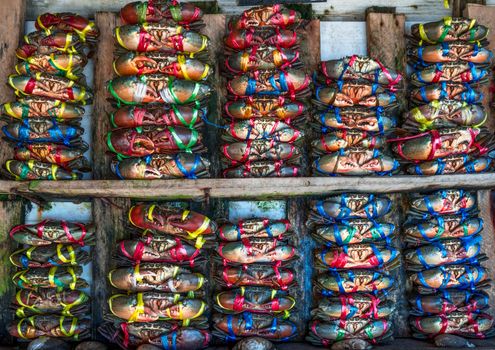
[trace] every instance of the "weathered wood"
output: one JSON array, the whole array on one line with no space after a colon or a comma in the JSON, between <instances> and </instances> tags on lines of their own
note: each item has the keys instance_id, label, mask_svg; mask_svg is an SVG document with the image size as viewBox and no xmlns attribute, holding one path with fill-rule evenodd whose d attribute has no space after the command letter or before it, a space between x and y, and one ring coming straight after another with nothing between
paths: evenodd
<instances>
[{"instance_id":1,"label":"weathered wood","mask_svg":"<svg viewBox=\"0 0 495 350\"><path fill-rule=\"evenodd\" d=\"M94 179L114 178L110 169L111 157L107 156L106 134L112 128L108 116L114 110L107 99L110 97L106 84L114 75L112 62L113 62L114 43L113 32L119 21L117 14L108 12L96 13L95 21L100 31L100 35L94 63L94 91L95 95L92 124L93 169L93 175Z\"/></svg>"},{"instance_id":2,"label":"weathered wood","mask_svg":"<svg viewBox=\"0 0 495 350\"><path fill-rule=\"evenodd\" d=\"M464 12L469 4L487 5L486 4L486 0L448 0L451 4L452 12L452 16L455 17L462 17Z\"/></svg>"},{"instance_id":3,"label":"weathered wood","mask_svg":"<svg viewBox=\"0 0 495 350\"><path fill-rule=\"evenodd\" d=\"M372 7L367 13L366 19L367 25L367 33L368 55L379 60L386 66L396 69L404 74L406 67L406 51L404 33L405 35L405 15L386 12L373 12L375 11Z\"/></svg>"},{"instance_id":4,"label":"weathered wood","mask_svg":"<svg viewBox=\"0 0 495 350\"><path fill-rule=\"evenodd\" d=\"M478 191L478 195L477 197L478 201L479 215L484 221L483 230L481 231L482 241L481 252L487 255L488 259L484 262L482 262L482 265L488 268L488 278L494 281L495 275L495 269L493 263L495 260L495 219L493 216L493 205L495 198L495 193L488 190ZM490 307L487 312L493 316L495 315L495 287L492 283L487 291L490 297L489 301Z\"/></svg>"},{"instance_id":5,"label":"weathered wood","mask_svg":"<svg viewBox=\"0 0 495 350\"><path fill-rule=\"evenodd\" d=\"M92 328L93 338L98 338L97 328L103 320L103 316L109 313L107 300L111 292L111 286L109 285L107 276L110 269L115 266L112 256L116 245L116 242L126 237L127 214L130 207L130 200L125 198L116 198L111 200L105 199L94 199L92 207L93 215L93 219L96 226L95 234L96 238L95 246L93 248L93 275L91 287L92 305L92 318L93 326Z\"/></svg>"},{"instance_id":6,"label":"weathered wood","mask_svg":"<svg viewBox=\"0 0 495 350\"><path fill-rule=\"evenodd\" d=\"M317 67L319 63L321 58L320 47L321 46L320 39L320 20L310 20L306 27L303 34L303 38L300 49L301 55L301 59L304 64L304 68L309 72L314 71Z\"/></svg>"},{"instance_id":7,"label":"weathered wood","mask_svg":"<svg viewBox=\"0 0 495 350\"><path fill-rule=\"evenodd\" d=\"M480 174L462 174L435 176L352 177L328 177L274 178L216 179L181 180L129 181L96 180L55 182L47 181L36 181L29 183L14 183L16 191L20 194L45 195L63 197L118 197L148 199L183 199L202 198L207 191L209 198L278 198L311 195L323 195L343 191L360 192L391 193L399 192L424 191L446 188L487 189L495 187L495 173L482 173Z\"/></svg>"},{"instance_id":8,"label":"weathered wood","mask_svg":"<svg viewBox=\"0 0 495 350\"><path fill-rule=\"evenodd\" d=\"M0 33L0 103L4 103L13 99L15 95L12 88L7 84L9 75L15 73L14 67L17 60L15 51L24 32L24 24L26 0L12 0L10 1L0 1L0 15L2 19L2 26L3 30ZM11 145L6 142L0 142L0 166L3 166L6 160L12 158L13 152ZM0 127L6 123L2 121Z\"/></svg>"}]
</instances>

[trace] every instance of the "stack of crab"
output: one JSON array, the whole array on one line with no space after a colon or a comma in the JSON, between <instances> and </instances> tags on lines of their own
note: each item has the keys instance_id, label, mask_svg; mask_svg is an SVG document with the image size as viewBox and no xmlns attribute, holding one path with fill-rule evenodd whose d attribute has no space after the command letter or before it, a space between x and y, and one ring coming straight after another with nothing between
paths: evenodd
<instances>
[{"instance_id":1,"label":"stack of crab","mask_svg":"<svg viewBox=\"0 0 495 350\"><path fill-rule=\"evenodd\" d=\"M343 194L311 202L311 210L307 225L316 241L324 246L315 250L314 255L315 266L318 273L314 278L316 297L307 340L316 345L330 346L337 342L359 339L368 343L364 348L390 339L393 334L391 316L394 310L394 303L387 295L395 281L390 272L398 262L398 250L392 247L391 240L396 226L386 221L385 215L390 213L391 201L388 197L362 194ZM342 348L348 346L352 344L343 344Z\"/></svg>"},{"instance_id":2,"label":"stack of crab","mask_svg":"<svg viewBox=\"0 0 495 350\"><path fill-rule=\"evenodd\" d=\"M425 175L435 175L457 173L474 173L492 170L493 136L486 128L480 128L488 117L485 109L481 104L483 96L479 89L489 81L493 56L491 52L485 48L488 29L472 20L461 18L446 18L442 21L412 25L409 53L409 62L413 72L410 76L411 87L410 96L411 110L404 114L403 126L407 135L391 140L393 151L406 162L405 171L410 174Z\"/></svg>"},{"instance_id":3,"label":"stack of crab","mask_svg":"<svg viewBox=\"0 0 495 350\"><path fill-rule=\"evenodd\" d=\"M302 64L297 48L301 39L300 27L304 24L299 13L279 5L252 8L244 12L241 16L230 21L228 34L225 40L227 54L225 60L225 74L228 78L227 87L229 100L225 105L225 117L228 123L224 128L223 141L221 151L224 168L223 177L288 177L301 175L301 147L303 132L296 127L304 121L308 108L304 100L309 94L310 77L301 69Z\"/></svg>"},{"instance_id":4,"label":"stack of crab","mask_svg":"<svg viewBox=\"0 0 495 350\"><path fill-rule=\"evenodd\" d=\"M156 179L208 177L210 163L204 156L206 149L203 144L203 129L207 111L206 106L211 89L207 82L212 71L211 66L207 63L209 39L197 31L203 27L201 10L192 4L180 4L175 1L132 2L121 9L121 19L124 25L115 28L115 37L119 45L114 63L114 69L118 77L108 83L109 91L116 101L117 109L110 117L114 129L107 134L107 144L110 150L118 156L112 164L112 170L120 179Z\"/></svg>"},{"instance_id":5,"label":"stack of crab","mask_svg":"<svg viewBox=\"0 0 495 350\"><path fill-rule=\"evenodd\" d=\"M18 99L3 105L2 111L9 123L1 129L7 139L15 144L14 159L7 160L4 166L10 175L18 180L32 180L37 179L60 180L80 179L83 172L90 170L88 162L84 155L88 148L87 144L81 140L84 130L81 126L81 120L85 112L84 105L90 103L92 96L87 87L83 71L99 33L93 22L75 14L65 13L46 13L39 16L35 24L37 30L26 35L24 41L17 50L17 56L21 61L15 66L17 74L9 76L9 84L15 91Z\"/></svg>"},{"instance_id":6,"label":"stack of crab","mask_svg":"<svg viewBox=\"0 0 495 350\"><path fill-rule=\"evenodd\" d=\"M213 316L214 328L214 335L223 342L230 343L244 337L259 336L273 341L282 342L291 340L299 334L296 324L292 321L290 312L294 307L296 302L293 288L296 273L290 266L290 261L294 259L295 249L287 240L291 235L291 226L288 220L272 220L260 218L253 218L232 223L228 222L220 226L218 233L221 242L217 250L221 263L217 261L214 267L219 290L215 297L215 309L220 312Z\"/></svg>"},{"instance_id":7,"label":"stack of crab","mask_svg":"<svg viewBox=\"0 0 495 350\"><path fill-rule=\"evenodd\" d=\"M17 318L9 328L9 333L13 336L23 340L30 340L42 336L57 337L75 341L89 337L91 324L89 317L89 297L82 289L88 289L88 284L82 276L83 272L83 265L90 261L89 253L85 246L94 242L94 230L92 226L79 223L70 223L63 221L50 221L46 220L33 225L21 225L13 227L10 233L11 239L24 246L10 256L11 263L20 270L13 277L13 281L20 290L16 293L13 306Z\"/></svg>"},{"instance_id":8,"label":"stack of crab","mask_svg":"<svg viewBox=\"0 0 495 350\"><path fill-rule=\"evenodd\" d=\"M380 61L364 56L354 56L346 58L321 62L319 73L315 79L316 86L314 100L313 125L318 135L312 143L313 157L314 155L313 169L314 175L386 175L391 174L398 168L399 164L394 158L387 154L386 135L394 130L400 106L396 93L402 86L402 76L392 70L385 67Z\"/></svg>"},{"instance_id":9,"label":"stack of crab","mask_svg":"<svg viewBox=\"0 0 495 350\"><path fill-rule=\"evenodd\" d=\"M132 225L142 230L132 238L121 241L117 246L117 255L120 266L109 272L110 285L123 292L111 296L108 301L111 313L108 317L108 322L100 326L100 332L109 340L118 344L124 348L133 348L142 344L153 344L165 349L201 349L208 345L211 338L208 328L208 319L205 315L208 311L206 283L206 260L201 248L206 241L214 238L216 224L202 214L170 205L139 204L132 207L129 212L129 219Z\"/></svg>"},{"instance_id":10,"label":"stack of crab","mask_svg":"<svg viewBox=\"0 0 495 350\"><path fill-rule=\"evenodd\" d=\"M468 192L461 190L442 190L431 193L411 195L409 199L409 210L404 229L406 247L410 248L404 252L406 267L409 271L409 278L414 290L410 298L411 309L410 326L415 337L420 338L432 338L441 334L455 334L466 337L483 338L494 334L492 318L484 312L488 307L488 295L481 290L488 286L487 270L478 263L486 258L481 253L481 236L477 234L482 230L483 222L477 215L477 207L476 192Z\"/></svg>"}]
</instances>

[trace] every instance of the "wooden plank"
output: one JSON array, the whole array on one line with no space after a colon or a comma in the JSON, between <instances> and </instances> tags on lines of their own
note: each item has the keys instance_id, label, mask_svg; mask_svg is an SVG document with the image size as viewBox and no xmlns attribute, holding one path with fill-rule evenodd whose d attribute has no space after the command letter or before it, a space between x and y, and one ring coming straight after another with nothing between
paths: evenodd
<instances>
[{"instance_id":1,"label":"wooden plank","mask_svg":"<svg viewBox=\"0 0 495 350\"><path fill-rule=\"evenodd\" d=\"M185 199L202 198L207 191L210 198L278 198L311 195L323 195L338 192L364 192L387 193L425 191L447 188L482 189L495 188L495 173L482 173L480 174L462 174L435 176L352 177L327 177L275 178L215 179L181 180L129 181L98 180L57 182L47 181L36 181L17 184L16 191L20 194L65 197L118 197L148 199Z\"/></svg>"},{"instance_id":2,"label":"wooden plank","mask_svg":"<svg viewBox=\"0 0 495 350\"><path fill-rule=\"evenodd\" d=\"M92 308L92 319L93 325L92 330L93 338L99 338L97 328L103 320L104 315L110 313L107 301L111 291L111 286L109 285L107 276L110 269L116 266L112 258L116 242L126 237L127 215L130 205L130 200L125 198L116 198L114 199L94 199L92 208L94 222L96 226L96 242L93 248L93 283L91 284Z\"/></svg>"},{"instance_id":3,"label":"wooden plank","mask_svg":"<svg viewBox=\"0 0 495 350\"><path fill-rule=\"evenodd\" d=\"M105 84L114 76L113 68L113 64L114 41L113 32L119 21L117 14L108 12L96 13L95 22L100 31L99 41L94 63L94 91L95 95L94 104L92 128L93 168L93 175L94 179L114 178L110 169L111 157L107 156L106 134L112 128L108 116L113 110L113 108L108 100L110 95Z\"/></svg>"},{"instance_id":4,"label":"wooden plank","mask_svg":"<svg viewBox=\"0 0 495 350\"><path fill-rule=\"evenodd\" d=\"M478 191L478 200L479 216L484 220L483 230L481 234L483 240L481 248L482 253L486 254L489 259L481 263L484 266L488 268L488 279L495 280L495 270L493 266L495 259L495 224L493 214L495 196L495 192L487 190L482 191ZM490 307L486 312L495 317L495 287L492 283L486 291L490 297L489 301Z\"/></svg>"},{"instance_id":5,"label":"wooden plank","mask_svg":"<svg viewBox=\"0 0 495 350\"><path fill-rule=\"evenodd\" d=\"M405 73L407 60L406 55L405 30L405 15L401 14L378 12L371 7L367 12L366 23L367 21L367 33L368 55L381 61L385 66L397 69L400 73Z\"/></svg>"},{"instance_id":6,"label":"wooden plank","mask_svg":"<svg viewBox=\"0 0 495 350\"><path fill-rule=\"evenodd\" d=\"M24 33L24 25L26 2L25 0L13 0L9 1L0 1L0 15L2 19L2 26L4 30L0 31L0 103L4 103L12 100L15 96L13 89L7 84L9 75L15 73L15 66L17 59L15 52ZM5 142L0 142L0 164L2 167L6 160L11 159L13 155L12 144ZM0 122L0 127L6 124L4 122Z\"/></svg>"},{"instance_id":7,"label":"wooden plank","mask_svg":"<svg viewBox=\"0 0 495 350\"><path fill-rule=\"evenodd\" d=\"M301 59L304 64L304 68L309 72L316 70L320 61L321 57L320 48L320 20L311 20L306 26L303 32L303 38L300 49L301 55Z\"/></svg>"},{"instance_id":8,"label":"wooden plank","mask_svg":"<svg viewBox=\"0 0 495 350\"><path fill-rule=\"evenodd\" d=\"M452 9L452 16L455 17L462 17L464 12L469 4L473 4L486 5L486 0L449 0L449 1L451 5L450 6Z\"/></svg>"}]
</instances>

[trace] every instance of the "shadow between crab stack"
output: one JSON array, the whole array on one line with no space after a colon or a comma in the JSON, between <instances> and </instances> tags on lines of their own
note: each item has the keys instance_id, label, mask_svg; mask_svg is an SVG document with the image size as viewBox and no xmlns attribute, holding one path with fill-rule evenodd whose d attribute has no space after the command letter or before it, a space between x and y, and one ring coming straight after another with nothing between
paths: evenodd
<instances>
[{"instance_id":1,"label":"shadow between crab stack","mask_svg":"<svg viewBox=\"0 0 495 350\"><path fill-rule=\"evenodd\" d=\"M107 145L117 158L111 165L113 172L121 179L157 179L209 177L210 162L205 156L207 150L203 143L204 121L207 117L208 111L206 107L211 91L208 81L211 77L212 67L208 62L209 39L199 32L204 25L201 19L202 11L193 4L172 2L135 2L122 7L121 18L124 25L115 28L115 38L119 46L114 63L114 69L118 77L108 83L109 91L116 101L117 110L110 116L112 125L116 128L107 134Z\"/></svg>"}]
</instances>

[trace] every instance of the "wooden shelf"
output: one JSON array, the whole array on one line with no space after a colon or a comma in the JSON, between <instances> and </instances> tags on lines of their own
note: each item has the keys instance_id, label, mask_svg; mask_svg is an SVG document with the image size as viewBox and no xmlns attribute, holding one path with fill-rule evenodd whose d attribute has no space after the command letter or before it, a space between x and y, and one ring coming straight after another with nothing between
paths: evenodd
<instances>
[{"instance_id":1,"label":"wooden shelf","mask_svg":"<svg viewBox=\"0 0 495 350\"><path fill-rule=\"evenodd\" d=\"M28 182L0 181L0 194L13 194L58 197L96 197L154 199L197 199L207 196L211 198L260 198L258 199L304 196L324 195L336 192L350 191L355 192L390 193L425 191L446 188L483 189L495 188L495 173L467 174L423 177L417 176L367 177L323 177L277 178L217 179L136 181L100 180L62 181L34 181Z\"/></svg>"}]
</instances>

